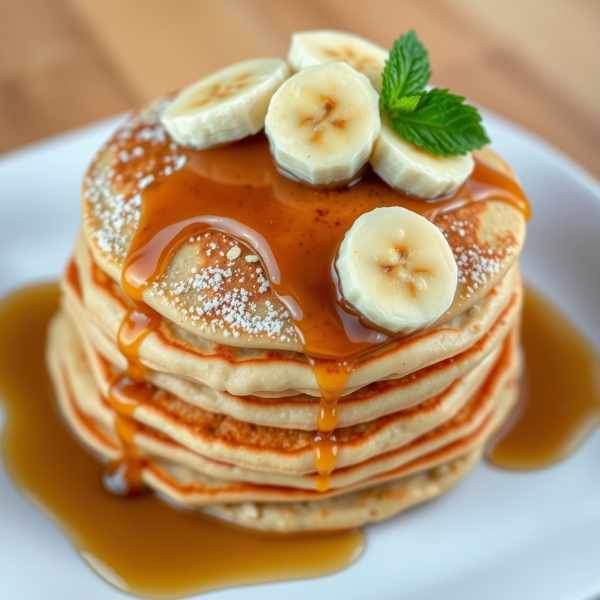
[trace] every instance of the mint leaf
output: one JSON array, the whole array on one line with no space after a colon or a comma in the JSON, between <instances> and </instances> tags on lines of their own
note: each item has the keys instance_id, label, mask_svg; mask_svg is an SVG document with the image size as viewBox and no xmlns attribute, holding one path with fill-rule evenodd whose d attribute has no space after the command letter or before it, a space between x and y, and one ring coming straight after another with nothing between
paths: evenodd
<instances>
[{"instance_id":1,"label":"mint leaf","mask_svg":"<svg viewBox=\"0 0 600 600\"><path fill-rule=\"evenodd\" d=\"M381 107L387 113L390 123L397 134L415 146L423 149L431 154L444 157L463 154L491 142L481 124L481 118L476 108L465 104L463 97L451 94L445 89L434 88L428 91L424 89L428 82L431 74L427 52L418 39L415 32L412 30L395 41L382 75Z\"/></svg>"},{"instance_id":2,"label":"mint leaf","mask_svg":"<svg viewBox=\"0 0 600 600\"><path fill-rule=\"evenodd\" d=\"M386 62L382 77L382 103L386 109L396 110L400 99L404 96L418 96L427 84L431 75L429 64L428 53L418 39L413 29L394 42L389 58Z\"/></svg>"},{"instance_id":3,"label":"mint leaf","mask_svg":"<svg viewBox=\"0 0 600 600\"><path fill-rule=\"evenodd\" d=\"M465 154L469 151L481 147L490 142L484 129L481 124L481 117L475 107L464 104L465 97L450 94L447 89L435 88L427 92L422 93L417 107L411 112L396 111L388 115L393 128L399 135L410 143L436 156L448 156Z\"/></svg>"},{"instance_id":4,"label":"mint leaf","mask_svg":"<svg viewBox=\"0 0 600 600\"><path fill-rule=\"evenodd\" d=\"M393 108L389 111L394 114L398 112L413 112L418 106L422 95L416 95L414 96L404 96L400 98L395 102Z\"/></svg>"}]
</instances>

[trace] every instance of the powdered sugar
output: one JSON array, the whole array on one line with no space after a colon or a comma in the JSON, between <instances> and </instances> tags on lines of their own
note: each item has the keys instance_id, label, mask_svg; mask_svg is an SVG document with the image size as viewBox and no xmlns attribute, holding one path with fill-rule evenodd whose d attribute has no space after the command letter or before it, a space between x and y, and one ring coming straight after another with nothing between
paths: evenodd
<instances>
[{"instance_id":1,"label":"powdered sugar","mask_svg":"<svg viewBox=\"0 0 600 600\"><path fill-rule=\"evenodd\" d=\"M184 150L171 142L160 122L159 117L170 99L164 99L153 104L149 109L134 115L120 127L111 139L101 148L84 180L84 197L91 205L92 235L108 260L123 261L131 238L140 220L141 191L155 181L171 174L184 166L188 158ZM107 166L106 159L110 157L111 161Z\"/></svg>"},{"instance_id":2,"label":"powdered sugar","mask_svg":"<svg viewBox=\"0 0 600 600\"><path fill-rule=\"evenodd\" d=\"M168 276L160 279L151 286L151 295L166 297L170 307L181 315L195 323L199 330L237 338L242 334L253 336L266 335L284 342L295 339L296 335L288 311L265 297L270 289L270 282L265 276L263 269L242 259L247 257L239 246L234 246L224 235L211 232L190 239L187 243L196 246L199 257L198 266L191 267L184 275L178 273L176 277ZM233 246L238 249L236 259L230 260L227 255ZM203 255L212 260L203 260Z\"/></svg>"},{"instance_id":3,"label":"powdered sugar","mask_svg":"<svg viewBox=\"0 0 600 600\"><path fill-rule=\"evenodd\" d=\"M506 238L496 249L492 249L489 244L485 244L478 240L476 229L477 225L475 220L459 220L451 213L442 215L438 227L448 241L451 248L458 267L458 283L463 285L464 289L461 294L461 299L468 299L479 289L484 287L503 270L507 261L513 258L515 250L511 244L512 239Z\"/></svg>"}]
</instances>

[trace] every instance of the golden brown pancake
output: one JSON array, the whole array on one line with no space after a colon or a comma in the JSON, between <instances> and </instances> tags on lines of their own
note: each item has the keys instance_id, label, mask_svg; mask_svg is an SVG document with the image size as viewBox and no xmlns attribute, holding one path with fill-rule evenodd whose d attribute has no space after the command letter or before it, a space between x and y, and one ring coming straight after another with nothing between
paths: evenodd
<instances>
[{"instance_id":1,"label":"golden brown pancake","mask_svg":"<svg viewBox=\"0 0 600 600\"><path fill-rule=\"evenodd\" d=\"M339 426L345 426L370 420L388 413L412 406L442 391L460 376L466 374L499 347L518 313L516 306L509 306L480 340L461 353L400 378L375 382L343 397L339 404ZM243 421L286 428L297 428L311 431L316 429L316 415L319 399L301 394L268 399L252 396L236 396L162 371L149 371L147 376L149 381L195 405L210 411L230 415ZM103 394L108 395L106 379L116 371L109 366L115 363L120 371L126 368L126 362L112 341L101 332L85 309L78 293L70 287L69 281L65 280L64 284L67 291L65 308L76 322L89 356L97 355L89 360L96 372L109 369L109 373L98 374L98 378L104 377Z\"/></svg>"},{"instance_id":2,"label":"golden brown pancake","mask_svg":"<svg viewBox=\"0 0 600 600\"><path fill-rule=\"evenodd\" d=\"M163 318L161 326L146 337L139 348L139 356L142 362L152 370L165 372L204 384L217 391L225 391L235 395L260 395L267 390L270 394L294 390L316 396L320 393L314 373L307 358L302 353L276 350L267 351L255 348L241 348L214 343L193 335ZM360 358L346 385L352 390L383 379L400 377L457 355L474 345L500 320L506 333L516 320L521 306L521 286L518 271L511 269L503 279L477 304L444 324L430 330L381 347ZM119 326L126 314L125 305L109 286L94 285L90 257L80 239L77 249L76 256L84 302L89 311L87 320L97 325L107 339L102 339L99 331L89 330L92 342L103 355L122 369L126 366L123 358L116 351L116 343L112 342L113 352L107 351L112 340L116 340ZM66 286L65 291L72 296L74 291Z\"/></svg>"},{"instance_id":3,"label":"golden brown pancake","mask_svg":"<svg viewBox=\"0 0 600 600\"><path fill-rule=\"evenodd\" d=\"M281 481L310 489L315 477L312 461L308 460L308 468L298 469L293 463L312 450L312 436L307 432L255 426L200 410L157 390L156 397L136 409L132 416L144 426L138 432L136 444L143 449L153 448L173 462L174 447L180 446L180 462L188 463L205 472L212 467L212 473L219 472L221 479L244 480L243 473L262 472L270 475L258 480L285 485ZM502 354L480 373L471 374L474 386L466 387L459 382L449 391L418 406L360 426L338 429L336 433L341 445L339 463L332 479L332 487L342 486L371 476L376 472L386 472L420 456L470 436L482 428L495 410L494 399L496 392L513 373L518 360L516 332L506 344ZM59 315L52 331L55 354L62 356L60 370L69 383L73 402L81 413L98 424L116 447L119 441L112 432L115 414L98 389L82 346L66 315ZM459 408L439 416L447 403L452 405L458 399ZM227 466L233 467L233 472L226 476ZM310 477L297 477L304 474Z\"/></svg>"}]
</instances>

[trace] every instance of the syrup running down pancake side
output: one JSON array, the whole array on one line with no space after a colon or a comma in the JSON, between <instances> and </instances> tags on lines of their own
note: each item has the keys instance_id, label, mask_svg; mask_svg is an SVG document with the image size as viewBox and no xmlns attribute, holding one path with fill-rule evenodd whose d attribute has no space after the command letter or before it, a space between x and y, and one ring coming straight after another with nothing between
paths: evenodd
<instances>
[{"instance_id":1,"label":"syrup running down pancake side","mask_svg":"<svg viewBox=\"0 0 600 600\"><path fill-rule=\"evenodd\" d=\"M470 178L452 197L434 201L411 198L391 188L369 170L365 171L360 179L347 186L336 188L316 188L285 178L274 165L264 133L224 147L200 151L186 150L187 159L185 167L151 184L143 190L140 222L129 249L122 274L122 286L131 303L119 336L119 345L130 364L127 377L143 386L143 370L136 354L141 339L160 324L160 318L142 302L144 291L163 273L176 250L187 240L210 230L227 233L253 248L265 263L274 291L289 311L305 354L311 362L321 394L314 448L315 468L320 475L318 489L325 491L329 486L328 477L335 467L338 449L334 433L337 423L336 406L359 356L400 336L378 329L366 322L345 303L336 282L335 259L342 238L359 216L378 207L401 206L431 219L470 203L494 199L507 201L529 217L529 207L521 189L513 179L478 161ZM236 180L260 182L252 185L227 184L207 176L216 169L220 171L234 170ZM121 386L123 380L117 379L114 385Z\"/></svg>"}]
</instances>

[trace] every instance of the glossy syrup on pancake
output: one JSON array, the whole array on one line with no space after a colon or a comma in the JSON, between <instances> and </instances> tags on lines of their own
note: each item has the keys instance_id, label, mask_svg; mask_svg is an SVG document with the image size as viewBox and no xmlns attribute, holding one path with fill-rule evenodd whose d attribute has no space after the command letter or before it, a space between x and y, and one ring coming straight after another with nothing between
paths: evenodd
<instances>
[{"instance_id":1,"label":"glossy syrup on pancake","mask_svg":"<svg viewBox=\"0 0 600 600\"><path fill-rule=\"evenodd\" d=\"M363 535L358 531L311 534L268 534L237 527L197 512L176 509L151 494L124 501L105 490L101 485L102 465L96 458L76 442L57 412L44 361L45 338L49 320L58 307L59 287L51 284L25 288L0 302L0 393L7 417L2 439L2 454L11 477L22 491L57 522L85 561L111 584L128 593L153 598L174 598L225 587L324 575L341 570L356 560L364 547Z\"/></svg>"},{"instance_id":2,"label":"glossy syrup on pancake","mask_svg":"<svg viewBox=\"0 0 600 600\"><path fill-rule=\"evenodd\" d=\"M129 319L139 310L145 288L161 275L174 253L184 241L209 229L229 233L252 247L263 260L276 293L289 310L306 355L312 364L321 393L317 433L314 447L315 467L320 476L318 489L327 490L329 473L335 468L338 447L333 432L337 424L336 406L358 356L389 341L394 335L375 329L346 307L336 284L335 257L342 238L361 214L383 206L402 206L431 219L469 203L491 199L505 200L529 216L528 204L518 184L509 177L478 161L470 178L452 197L434 201L425 201L409 197L391 188L369 170L351 185L335 188L316 188L288 179L274 165L265 136L259 134L226 147L199 151L187 150L187 162L184 168L152 184L143 191L140 222L131 244L122 274L122 287L133 303L128 312ZM230 182L218 181L211 173L230 173Z\"/></svg>"},{"instance_id":3,"label":"glossy syrup on pancake","mask_svg":"<svg viewBox=\"0 0 600 600\"><path fill-rule=\"evenodd\" d=\"M122 456L107 464L104 470L102 480L106 489L117 495L131 497L137 496L147 491L142 478L142 473L145 463L134 442L134 436L138 429L137 423L131 418L135 408L149 396L151 388L144 383L144 367L138 357L138 348L145 337L160 324L160 315L144 304L123 299L123 294L114 288L119 287L94 264L93 277L97 283L108 289L127 304L128 310L119 329L118 342L120 351L127 359L128 368L126 373L120 374L114 378L108 398L117 414L115 421L115 432L120 440ZM65 276L80 298L82 293L79 277L75 263L72 259L67 266Z\"/></svg>"}]
</instances>

